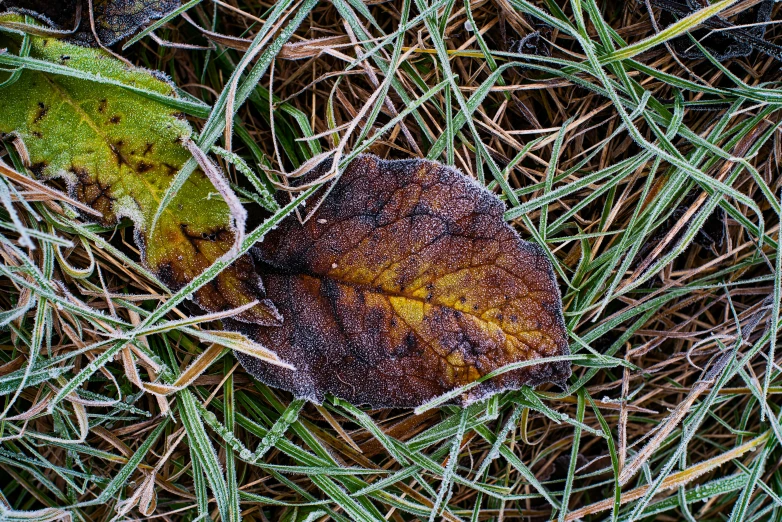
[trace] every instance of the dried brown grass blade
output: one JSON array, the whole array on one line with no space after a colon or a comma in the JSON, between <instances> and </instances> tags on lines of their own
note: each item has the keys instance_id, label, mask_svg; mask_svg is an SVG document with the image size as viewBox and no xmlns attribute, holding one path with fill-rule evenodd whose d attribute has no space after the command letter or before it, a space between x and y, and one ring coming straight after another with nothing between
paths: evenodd
<instances>
[{"instance_id":1,"label":"dried brown grass blade","mask_svg":"<svg viewBox=\"0 0 782 522\"><path fill-rule=\"evenodd\" d=\"M698 398L710 387L729 361L729 357L721 356L715 364L705 375L703 379L699 380L687 396L660 425L656 433L647 443L630 461L622 470L619 476L619 485L625 485L640 469L643 465L657 450L666 438L678 425Z\"/></svg>"},{"instance_id":2,"label":"dried brown grass blade","mask_svg":"<svg viewBox=\"0 0 782 522\"><path fill-rule=\"evenodd\" d=\"M296 60L316 57L330 50L350 44L348 37L342 35L340 36L326 37L285 44L278 55L278 58L289 60Z\"/></svg>"},{"instance_id":3,"label":"dried brown grass blade","mask_svg":"<svg viewBox=\"0 0 782 522\"><path fill-rule=\"evenodd\" d=\"M672 474L663 481L658 491L664 491L680 487L694 480L698 477L732 460L736 459L766 443L771 432L769 431L734 449L690 467L677 473ZM589 515L611 509L613 505L613 497L603 501L592 504L572 512L563 519L567 522L575 521ZM631 490L622 494L620 501L621 505L643 497L649 489L648 484Z\"/></svg>"}]
</instances>

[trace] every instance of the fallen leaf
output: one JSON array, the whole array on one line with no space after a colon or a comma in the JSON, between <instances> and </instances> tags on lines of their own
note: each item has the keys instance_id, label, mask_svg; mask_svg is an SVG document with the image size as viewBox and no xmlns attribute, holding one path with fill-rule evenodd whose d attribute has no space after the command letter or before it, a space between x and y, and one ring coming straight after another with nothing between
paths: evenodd
<instances>
[{"instance_id":1,"label":"fallen leaf","mask_svg":"<svg viewBox=\"0 0 782 522\"><path fill-rule=\"evenodd\" d=\"M228 206L203 172L198 170L191 176L159 220L153 235L149 229L160 199L176 174L191 155L182 144L192 135L192 128L183 117L161 103L117 86L25 69L15 82L0 91L0 134L15 134L21 138L29 155L32 172L40 179L61 178L66 182L70 196L100 212L102 224L111 225L126 217L135 223L135 237L145 263L168 286L176 290L198 275L233 246L235 235ZM143 69L129 67L100 50L76 46L54 38L31 36L30 57L64 66L175 98L175 90L171 84ZM243 314L241 319L276 325L281 319L271 302L263 298L263 286L250 256L244 256L194 295L197 304L208 311L226 310L259 300L259 304ZM20 37L0 32L0 46L18 50ZM19 15L0 15L0 21L23 21Z\"/></svg>"},{"instance_id":2,"label":"fallen leaf","mask_svg":"<svg viewBox=\"0 0 782 522\"><path fill-rule=\"evenodd\" d=\"M162 17L180 6L180 0L93 0L93 18L95 30L103 45L111 45L124 38L133 34L151 22ZM10 9L30 14L54 28L63 31L74 31L67 36L72 42L87 45L96 45L95 39L90 22L88 0L0 0L0 9Z\"/></svg>"},{"instance_id":3,"label":"fallen leaf","mask_svg":"<svg viewBox=\"0 0 782 522\"><path fill-rule=\"evenodd\" d=\"M324 202L303 225L291 216L254 248L255 263L271 298L286 320L279 328L229 323L294 366L296 371L274 367L241 353L235 353L247 370L265 384L291 391L296 395L320 403L327 392L354 403L380 407L414 407L511 363L569 354L560 296L551 264L540 247L522 240L503 219L504 205L493 195L457 171L430 161L387 161L364 154L347 167ZM461 398L465 404L504 390L551 381L561 383L570 375L570 363L561 361L514 370L485 381ZM307 176L318 177L329 168L326 163Z\"/></svg>"}]
</instances>

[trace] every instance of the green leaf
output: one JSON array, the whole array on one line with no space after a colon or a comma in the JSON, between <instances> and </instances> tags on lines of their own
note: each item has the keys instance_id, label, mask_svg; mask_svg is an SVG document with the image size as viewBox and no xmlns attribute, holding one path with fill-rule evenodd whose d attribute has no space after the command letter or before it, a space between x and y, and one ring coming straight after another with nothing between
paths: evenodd
<instances>
[{"instance_id":1,"label":"green leaf","mask_svg":"<svg viewBox=\"0 0 782 522\"><path fill-rule=\"evenodd\" d=\"M38 178L63 178L71 196L99 211L104 225L111 225L122 219L131 219L135 225L135 238L146 266L170 288L180 289L234 247L235 237L229 206L207 176L199 169L183 185L151 234L152 215L171 180L191 156L183 144L191 138L192 128L181 114L159 102L121 87L43 71L25 70L16 81L1 91L0 99L0 133L19 135L30 157L30 170ZM30 57L126 85L176 99L175 86L147 70L126 65L100 50L84 48L53 38L30 36ZM243 319L275 325L280 318L271 302L263 299L262 285L249 256L243 256L195 295L196 302L208 311L224 310L256 301L261 303L242 315ZM21 38L12 33L0 34L0 47L18 50ZM0 23L23 20L17 14L0 15Z\"/></svg>"}]
</instances>

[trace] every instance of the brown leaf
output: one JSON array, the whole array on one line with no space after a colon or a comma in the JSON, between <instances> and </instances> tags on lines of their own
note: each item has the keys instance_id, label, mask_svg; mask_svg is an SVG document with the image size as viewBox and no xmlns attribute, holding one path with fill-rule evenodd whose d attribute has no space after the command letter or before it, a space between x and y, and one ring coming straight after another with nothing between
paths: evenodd
<instances>
[{"instance_id":1,"label":"brown leaf","mask_svg":"<svg viewBox=\"0 0 782 522\"><path fill-rule=\"evenodd\" d=\"M320 403L327 392L355 403L381 407L414 407L510 363L569 353L558 288L550 263L538 246L521 240L503 220L504 205L493 195L453 169L428 161L386 161L364 154L349 164L325 201L304 225L290 216L253 251L270 298L285 318L281 327L230 323L295 367L295 371L273 367L241 353L236 354L247 370L265 383ZM461 399L466 404L502 390L552 381L563 382L570 374L570 364L566 361L533 366L508 372L482 383ZM325 163L310 176L321 176L330 166Z\"/></svg>"},{"instance_id":2,"label":"brown leaf","mask_svg":"<svg viewBox=\"0 0 782 522\"><path fill-rule=\"evenodd\" d=\"M125 37L133 34L148 24L180 6L180 0L92 0L95 31L103 45L111 45ZM8 9L32 15L55 29L67 32L69 42L92 46L96 44L90 21L88 0L0 0L0 11Z\"/></svg>"}]
</instances>

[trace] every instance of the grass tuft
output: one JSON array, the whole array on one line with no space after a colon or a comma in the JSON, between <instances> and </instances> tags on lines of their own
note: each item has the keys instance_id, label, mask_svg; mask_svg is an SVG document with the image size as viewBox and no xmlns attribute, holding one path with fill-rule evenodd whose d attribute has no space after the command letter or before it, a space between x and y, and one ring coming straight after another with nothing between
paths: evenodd
<instances>
[{"instance_id":1,"label":"grass tuft","mask_svg":"<svg viewBox=\"0 0 782 522\"><path fill-rule=\"evenodd\" d=\"M780 254L781 64L763 51L719 61L697 38L689 43L704 57L688 60L672 54L675 42L719 12L731 20L755 0L723 0L663 25L664 2L513 0L282 1L192 0L116 49L136 64L168 74L184 93L177 101L138 87L120 85L184 112L201 132L192 146L220 161L248 214L248 233L234 251L177 293L165 288L140 263L129 224L107 230L75 215L61 188L22 177L24 149L7 136L0 161L0 520L113 520L119 517L238 521L577 520L779 520L782 509L779 337L782 258ZM187 298L305 201L317 187L292 194L287 205L277 205L272 190L286 185L283 173L299 172L329 153L343 166L362 151L388 158L425 157L454 165L498 194L507 205L506 219L549 254L561 285L575 373L564 391L552 385L510 392L460 410L442 398L415 410L367 411L335 398L312 405L258 383L242 370L228 348L261 351L244 339L218 333L220 314L190 320ZM0 51L0 89L25 69L75 75L70 68ZM160 204L159 215L198 164L193 159L177 176ZM764 38L782 45L776 5ZM83 81L119 83L81 73Z\"/></svg>"}]
</instances>

